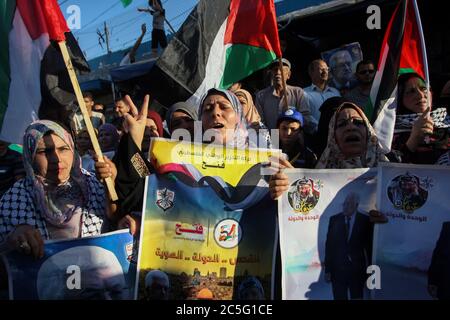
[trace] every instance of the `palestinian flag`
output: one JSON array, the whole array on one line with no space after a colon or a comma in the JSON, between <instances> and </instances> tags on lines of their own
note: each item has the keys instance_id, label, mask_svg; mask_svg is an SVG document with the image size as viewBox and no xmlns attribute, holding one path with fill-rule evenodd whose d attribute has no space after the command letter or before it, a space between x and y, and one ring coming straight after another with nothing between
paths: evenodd
<instances>
[{"instance_id":1,"label":"palestinian flag","mask_svg":"<svg viewBox=\"0 0 450 320\"><path fill-rule=\"evenodd\" d=\"M0 139L9 142L21 144L24 131L27 126L40 115L40 105L70 104L75 98L69 88L62 87L66 81L61 80L62 74L69 80L67 72L64 68L65 74L58 68L63 60L59 51L52 46L53 41L59 42L65 40L69 30L56 0L6 0L0 2ZM74 55L82 54L75 41L75 47L68 42L69 49L75 68L85 63L84 58L76 60ZM47 102L51 97L56 103ZM47 78L49 72L53 73Z\"/></svg>"},{"instance_id":2,"label":"palestinian flag","mask_svg":"<svg viewBox=\"0 0 450 320\"><path fill-rule=\"evenodd\" d=\"M201 95L211 88L229 88L232 84L245 78L254 72L267 66L281 55L275 11L273 0L200 0L198 4L181 27L161 56L152 70L150 76L152 80L150 84L153 96L166 106L190 98L192 103L198 102Z\"/></svg>"},{"instance_id":3,"label":"palestinian flag","mask_svg":"<svg viewBox=\"0 0 450 320\"><path fill-rule=\"evenodd\" d=\"M398 4L388 25L383 42L377 71L371 91L370 98L372 109L368 111L369 116L372 115L372 122L381 144L385 151L390 151L395 124L397 84L398 76L405 73L416 73L422 77L429 86L428 70L424 39L418 10L416 0L402 0Z\"/></svg>"}]
</instances>

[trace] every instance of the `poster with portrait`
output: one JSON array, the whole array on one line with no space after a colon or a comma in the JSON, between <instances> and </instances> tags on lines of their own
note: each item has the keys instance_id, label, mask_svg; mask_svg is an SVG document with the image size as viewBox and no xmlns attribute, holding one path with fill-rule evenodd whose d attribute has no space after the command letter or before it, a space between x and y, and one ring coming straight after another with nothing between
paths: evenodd
<instances>
[{"instance_id":1,"label":"poster with portrait","mask_svg":"<svg viewBox=\"0 0 450 320\"><path fill-rule=\"evenodd\" d=\"M127 229L96 236L76 239L58 241L54 240L46 241L44 249L44 257L36 260L30 256L15 252L10 252L4 255L4 259L9 279L9 294L11 300L128 300L133 298L136 269L136 264L131 263L133 250L133 238Z\"/></svg>"},{"instance_id":2,"label":"poster with portrait","mask_svg":"<svg viewBox=\"0 0 450 320\"><path fill-rule=\"evenodd\" d=\"M184 143L177 152L168 152L174 149L177 142L160 140L152 142L152 157L157 169L171 169L147 178L140 248L137 299L165 299L188 300L211 299L219 300L242 299L271 299L272 270L276 227L276 203L268 196L268 177L261 175L262 164L272 154L280 151L260 150L228 150L228 157L221 146L196 145L200 151L196 152L193 145ZM165 279L169 280L164 289L165 294L155 295L155 290L154 270L159 270L165 273ZM168 154L174 155L171 159Z\"/></svg>"},{"instance_id":3,"label":"poster with portrait","mask_svg":"<svg viewBox=\"0 0 450 320\"><path fill-rule=\"evenodd\" d=\"M378 299L429 299L446 294L448 300L450 291L449 281L450 263L450 202L448 194L450 187L450 169L442 166L409 165L401 164L382 164L379 168L379 180L377 194L377 202L379 206L379 210L385 214L390 221L385 224L376 225L374 236L374 250L373 261L380 269L381 288L373 291L373 298Z\"/></svg>"},{"instance_id":4,"label":"poster with portrait","mask_svg":"<svg viewBox=\"0 0 450 320\"><path fill-rule=\"evenodd\" d=\"M361 293L360 299L369 297L365 288L366 270L371 252L373 230L369 221L368 212L375 208L376 183L377 169L330 169L316 170L292 169L284 171L289 176L290 187L279 200L279 211L280 239L282 266L282 289L283 299L294 300L312 300L345 299L342 295L351 293L340 285L341 282L354 281L358 292L351 292L352 297Z\"/></svg>"},{"instance_id":5,"label":"poster with portrait","mask_svg":"<svg viewBox=\"0 0 450 320\"><path fill-rule=\"evenodd\" d=\"M330 69L329 77L330 79L329 85L340 90L344 88L349 89L353 88L357 82L355 77L356 67L359 62L363 60L363 55L360 44L357 42L346 44L338 48L326 51L321 53L322 59L326 62Z\"/></svg>"}]
</instances>

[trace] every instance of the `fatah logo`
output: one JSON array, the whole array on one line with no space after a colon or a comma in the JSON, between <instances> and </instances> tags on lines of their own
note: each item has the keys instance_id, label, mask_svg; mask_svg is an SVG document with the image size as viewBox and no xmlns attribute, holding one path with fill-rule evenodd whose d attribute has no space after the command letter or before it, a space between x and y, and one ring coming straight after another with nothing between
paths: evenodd
<instances>
[{"instance_id":1,"label":"fatah logo","mask_svg":"<svg viewBox=\"0 0 450 320\"><path fill-rule=\"evenodd\" d=\"M157 194L156 205L165 211L173 207L174 203L174 201L175 193L166 188L165 188L161 190L157 190Z\"/></svg>"},{"instance_id":2,"label":"fatah logo","mask_svg":"<svg viewBox=\"0 0 450 320\"><path fill-rule=\"evenodd\" d=\"M297 213L307 214L317 205L320 195L319 191L323 186L320 180L315 182L309 178L304 177L296 181L290 186L288 193L288 199L289 203L293 210Z\"/></svg>"},{"instance_id":3,"label":"fatah logo","mask_svg":"<svg viewBox=\"0 0 450 320\"><path fill-rule=\"evenodd\" d=\"M214 238L216 242L220 247L230 249L236 247L240 241L242 237L242 230L237 220L231 219L224 219L218 223L215 227L214 232Z\"/></svg>"},{"instance_id":4,"label":"fatah logo","mask_svg":"<svg viewBox=\"0 0 450 320\"><path fill-rule=\"evenodd\" d=\"M406 174L395 177L390 183L387 189L387 193L388 197L395 209L404 211L406 213L411 213L420 208L426 203L428 196L428 190L433 187L432 181L429 177L421 178L406 172Z\"/></svg>"}]
</instances>

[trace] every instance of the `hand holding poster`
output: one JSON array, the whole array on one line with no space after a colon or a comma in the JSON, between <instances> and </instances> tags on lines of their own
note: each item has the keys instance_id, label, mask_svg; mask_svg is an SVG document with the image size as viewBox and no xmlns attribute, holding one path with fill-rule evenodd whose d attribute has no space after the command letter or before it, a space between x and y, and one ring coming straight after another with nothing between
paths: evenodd
<instances>
[{"instance_id":1,"label":"hand holding poster","mask_svg":"<svg viewBox=\"0 0 450 320\"><path fill-rule=\"evenodd\" d=\"M372 246L372 226L366 213L375 208L376 169L302 170L285 170L291 184L287 192L283 194L279 204L280 241L283 270L282 286L283 290L283 299L332 299L365 298L364 290L367 277L366 269L370 262Z\"/></svg>"},{"instance_id":2,"label":"hand holding poster","mask_svg":"<svg viewBox=\"0 0 450 320\"><path fill-rule=\"evenodd\" d=\"M10 299L15 300L122 300L132 299L134 289L135 273L136 269L134 265L130 264L133 246L133 238L127 229L96 236L70 240L46 241L44 257L38 260L18 252L11 252L5 255L4 259L9 277L9 283Z\"/></svg>"},{"instance_id":3,"label":"hand holding poster","mask_svg":"<svg viewBox=\"0 0 450 320\"><path fill-rule=\"evenodd\" d=\"M266 299L271 298L272 267L276 225L276 203L269 198L266 178L261 175L262 162L267 162L270 155L279 153L278 150L247 150L226 149L221 145L197 145L157 139L152 143L151 156L157 170L163 174L156 174L147 178L140 253L137 299L216 299L220 300L241 299ZM155 286L154 278L156 269L165 282Z\"/></svg>"}]
</instances>

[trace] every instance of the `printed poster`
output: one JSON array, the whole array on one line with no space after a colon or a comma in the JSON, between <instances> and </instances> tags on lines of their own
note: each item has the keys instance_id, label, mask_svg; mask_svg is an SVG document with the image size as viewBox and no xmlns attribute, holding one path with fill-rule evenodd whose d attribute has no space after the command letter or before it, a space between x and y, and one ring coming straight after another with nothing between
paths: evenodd
<instances>
[{"instance_id":1,"label":"printed poster","mask_svg":"<svg viewBox=\"0 0 450 320\"><path fill-rule=\"evenodd\" d=\"M375 230L373 262L380 268L381 276L381 289L373 291L373 298L378 299L417 299L426 300L435 298L450 299L450 202L449 198L450 182L450 169L442 166L383 164L379 169L379 180L377 196L380 209L389 219L389 223L377 225Z\"/></svg>"},{"instance_id":2,"label":"printed poster","mask_svg":"<svg viewBox=\"0 0 450 320\"><path fill-rule=\"evenodd\" d=\"M133 298L136 273L136 265L131 263L133 250L133 238L127 229L90 237L58 241L54 240L46 241L44 258L36 260L30 256L15 252L10 252L4 255L4 259L9 277L9 292L11 300L128 300Z\"/></svg>"},{"instance_id":3,"label":"printed poster","mask_svg":"<svg viewBox=\"0 0 450 320\"><path fill-rule=\"evenodd\" d=\"M262 174L263 164L273 154L279 154L279 150L227 150L220 146L183 143L158 139L152 143L151 155L156 168L165 174L156 174L147 178L139 262L138 290L136 294L138 299L151 299L155 297L150 284L154 282L151 271L158 270L164 272L169 280L167 294L158 298L162 299L191 300L211 299L218 300L245 299L271 299L272 272L276 226L276 202L270 199L268 192L268 177Z\"/></svg>"},{"instance_id":4,"label":"printed poster","mask_svg":"<svg viewBox=\"0 0 450 320\"><path fill-rule=\"evenodd\" d=\"M365 286L367 276L366 269L370 263L373 229L369 221L368 212L375 208L376 182L377 169L332 169L316 170L292 169L285 172L289 176L290 188L279 201L280 240L282 264L282 289L283 299L298 300L364 299L369 296Z\"/></svg>"},{"instance_id":5,"label":"printed poster","mask_svg":"<svg viewBox=\"0 0 450 320\"><path fill-rule=\"evenodd\" d=\"M321 53L322 59L326 62L330 69L330 81L329 85L338 89L346 88L351 89L357 85L357 80L355 76L356 68L358 63L363 60L363 54L359 42L355 42L353 43L347 44L335 49L329 50Z\"/></svg>"}]
</instances>

